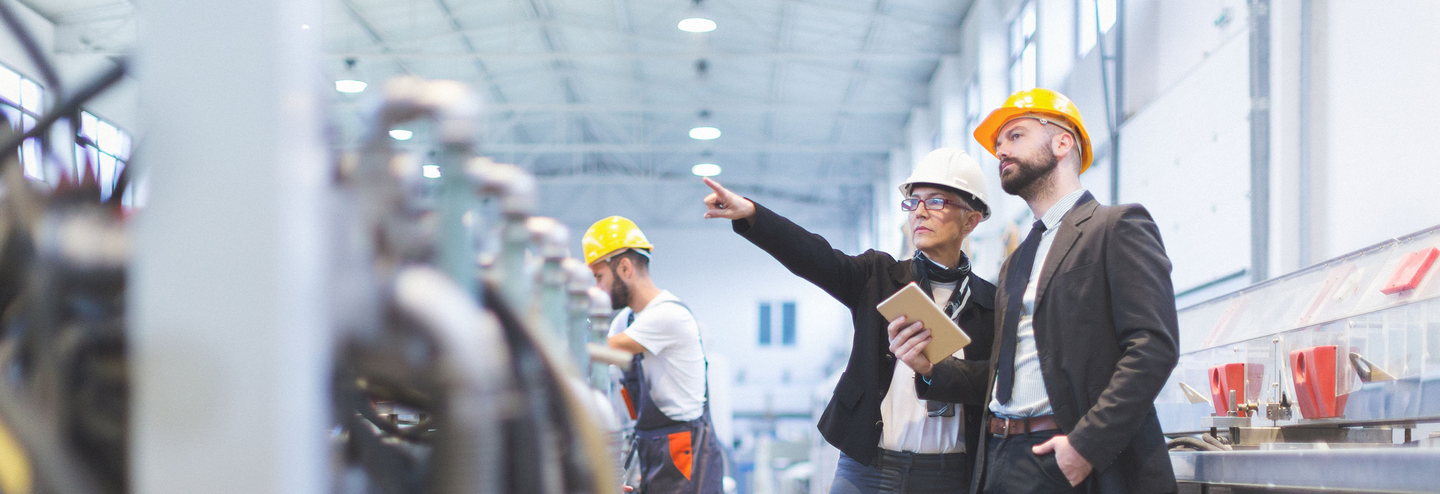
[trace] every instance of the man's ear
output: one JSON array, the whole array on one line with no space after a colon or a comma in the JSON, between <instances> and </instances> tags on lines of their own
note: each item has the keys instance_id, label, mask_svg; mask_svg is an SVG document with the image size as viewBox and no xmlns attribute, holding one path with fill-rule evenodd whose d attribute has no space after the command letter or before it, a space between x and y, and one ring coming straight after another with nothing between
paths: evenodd
<instances>
[{"instance_id":1,"label":"man's ear","mask_svg":"<svg viewBox=\"0 0 1440 494\"><path fill-rule=\"evenodd\" d=\"M1075 138L1071 133L1064 131L1057 131L1052 140L1052 153L1058 156L1062 155L1062 151L1073 153L1077 149Z\"/></svg>"},{"instance_id":2,"label":"man's ear","mask_svg":"<svg viewBox=\"0 0 1440 494\"><path fill-rule=\"evenodd\" d=\"M623 281L629 281L630 275L634 271L633 261L627 256L621 255L612 260L614 264L614 273L617 278Z\"/></svg>"}]
</instances>

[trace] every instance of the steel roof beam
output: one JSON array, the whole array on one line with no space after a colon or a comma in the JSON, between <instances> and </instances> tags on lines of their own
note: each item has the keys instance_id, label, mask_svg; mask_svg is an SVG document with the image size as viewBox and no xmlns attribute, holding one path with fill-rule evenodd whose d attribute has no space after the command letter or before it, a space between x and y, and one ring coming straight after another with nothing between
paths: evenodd
<instances>
[{"instance_id":1,"label":"steel roof beam","mask_svg":"<svg viewBox=\"0 0 1440 494\"><path fill-rule=\"evenodd\" d=\"M862 52L858 51L836 52L739 52L688 51L684 52L492 52L479 53L389 52L340 52L327 54L332 58L363 58L386 59L397 58L419 60L449 60L480 59L490 61L529 61L614 59L619 60L651 59L712 60L752 60L842 62L861 60L902 61L936 61L955 54L942 52Z\"/></svg>"},{"instance_id":2,"label":"steel roof beam","mask_svg":"<svg viewBox=\"0 0 1440 494\"><path fill-rule=\"evenodd\" d=\"M850 154L871 154L884 155L889 153L894 146L887 144L824 144L816 145L794 144L748 144L720 146L703 144L568 143L542 144L491 143L481 146L481 153L490 155L506 153L513 154L624 153L645 153L672 154L709 152L714 155L745 153Z\"/></svg>"}]
</instances>

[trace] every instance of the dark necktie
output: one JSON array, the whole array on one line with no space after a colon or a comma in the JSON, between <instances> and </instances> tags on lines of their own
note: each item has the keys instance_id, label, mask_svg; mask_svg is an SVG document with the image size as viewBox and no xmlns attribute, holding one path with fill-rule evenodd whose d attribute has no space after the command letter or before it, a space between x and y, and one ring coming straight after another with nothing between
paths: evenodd
<instances>
[{"instance_id":1,"label":"dark necktie","mask_svg":"<svg viewBox=\"0 0 1440 494\"><path fill-rule=\"evenodd\" d=\"M1046 228L1043 221L1036 220L1032 229L1015 254L1016 262L1008 272L1004 281L1008 297L1003 326L1002 339L997 367L996 400L1003 405L1011 399L1014 383L1014 370L1016 351L1018 324L1023 312L1023 299L1041 238Z\"/></svg>"}]
</instances>

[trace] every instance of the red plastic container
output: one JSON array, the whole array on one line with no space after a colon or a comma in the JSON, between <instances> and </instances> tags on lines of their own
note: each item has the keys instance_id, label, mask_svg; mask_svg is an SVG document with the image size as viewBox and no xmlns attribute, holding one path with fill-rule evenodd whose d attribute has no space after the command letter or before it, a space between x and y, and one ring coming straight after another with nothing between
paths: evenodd
<instances>
[{"instance_id":1,"label":"red plastic container","mask_svg":"<svg viewBox=\"0 0 1440 494\"><path fill-rule=\"evenodd\" d=\"M1335 345L1324 345L1292 351L1290 355L1290 365L1296 393L1296 403L1304 419L1334 418L1343 416L1348 395L1336 395L1336 353L1337 349Z\"/></svg>"},{"instance_id":2,"label":"red plastic container","mask_svg":"<svg viewBox=\"0 0 1440 494\"><path fill-rule=\"evenodd\" d=\"M1231 363L1209 367L1209 378L1212 401L1217 415L1226 415L1230 409L1230 390L1235 392L1236 400L1241 402L1245 401L1246 383L1246 364L1240 363ZM1247 411L1239 411L1239 416L1248 416Z\"/></svg>"}]
</instances>

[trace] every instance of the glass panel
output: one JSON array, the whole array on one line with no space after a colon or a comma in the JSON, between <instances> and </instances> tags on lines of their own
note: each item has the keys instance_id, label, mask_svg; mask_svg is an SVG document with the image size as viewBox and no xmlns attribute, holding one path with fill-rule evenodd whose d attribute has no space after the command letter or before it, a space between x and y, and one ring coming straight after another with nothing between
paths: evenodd
<instances>
[{"instance_id":1,"label":"glass panel","mask_svg":"<svg viewBox=\"0 0 1440 494\"><path fill-rule=\"evenodd\" d=\"M759 306L759 344L763 346L767 346L771 344L771 307L769 303L761 303Z\"/></svg>"},{"instance_id":2,"label":"glass panel","mask_svg":"<svg viewBox=\"0 0 1440 494\"><path fill-rule=\"evenodd\" d=\"M22 125L21 126L21 132L27 132L35 126L36 122L34 117L27 115L23 115L21 118Z\"/></svg>"},{"instance_id":3,"label":"glass panel","mask_svg":"<svg viewBox=\"0 0 1440 494\"><path fill-rule=\"evenodd\" d=\"M118 154L119 148L118 130L112 125L102 120L99 123L97 144L100 150L113 155Z\"/></svg>"},{"instance_id":4,"label":"glass panel","mask_svg":"<svg viewBox=\"0 0 1440 494\"><path fill-rule=\"evenodd\" d=\"M1021 85L1017 90L1029 89L1037 86L1037 64L1036 47L1034 43L1030 43L1025 49L1021 56L1020 65L1022 70L1020 83Z\"/></svg>"},{"instance_id":5,"label":"glass panel","mask_svg":"<svg viewBox=\"0 0 1440 494\"><path fill-rule=\"evenodd\" d=\"M75 147L74 162L75 160L74 167L70 172L72 177L80 177L84 168L86 154L85 147L77 144Z\"/></svg>"},{"instance_id":6,"label":"glass panel","mask_svg":"<svg viewBox=\"0 0 1440 494\"><path fill-rule=\"evenodd\" d=\"M1078 0L1077 17L1077 27L1078 55L1083 57L1093 49L1096 43L1096 36L1095 25L1096 21L1095 12L1095 0Z\"/></svg>"},{"instance_id":7,"label":"glass panel","mask_svg":"<svg viewBox=\"0 0 1440 494\"><path fill-rule=\"evenodd\" d=\"M82 112L81 125L81 135L94 139L97 137L97 132L98 120L94 115L87 112Z\"/></svg>"},{"instance_id":8,"label":"glass panel","mask_svg":"<svg viewBox=\"0 0 1440 494\"><path fill-rule=\"evenodd\" d=\"M1116 0L1098 0L1100 17L1100 32L1107 33L1115 23L1117 18Z\"/></svg>"},{"instance_id":9,"label":"glass panel","mask_svg":"<svg viewBox=\"0 0 1440 494\"><path fill-rule=\"evenodd\" d=\"M1020 19L1017 18L1010 23L1010 53L1012 60L1024 46L1025 37L1022 31Z\"/></svg>"},{"instance_id":10,"label":"glass panel","mask_svg":"<svg viewBox=\"0 0 1440 494\"><path fill-rule=\"evenodd\" d=\"M9 102L18 106L20 102L20 83L21 77L16 73L0 65L0 97Z\"/></svg>"},{"instance_id":11,"label":"glass panel","mask_svg":"<svg viewBox=\"0 0 1440 494\"><path fill-rule=\"evenodd\" d=\"M112 193L113 189L116 172L116 162L114 157L106 154L99 155L98 179L101 191L101 200L108 199Z\"/></svg>"},{"instance_id":12,"label":"glass panel","mask_svg":"<svg viewBox=\"0 0 1440 494\"><path fill-rule=\"evenodd\" d=\"M127 160L130 158L130 154L132 150L132 139L129 134L122 131L120 134L120 146L119 153L116 155L122 160Z\"/></svg>"},{"instance_id":13,"label":"glass panel","mask_svg":"<svg viewBox=\"0 0 1440 494\"><path fill-rule=\"evenodd\" d=\"M973 123L980 116L979 94L978 81L973 80L968 86L966 92L966 106L967 124Z\"/></svg>"},{"instance_id":14,"label":"glass panel","mask_svg":"<svg viewBox=\"0 0 1440 494\"><path fill-rule=\"evenodd\" d=\"M1027 42L1035 34L1037 21L1034 2L1028 2L1025 6L1021 16L1022 23L1021 24L1022 34Z\"/></svg>"},{"instance_id":15,"label":"glass panel","mask_svg":"<svg viewBox=\"0 0 1440 494\"><path fill-rule=\"evenodd\" d=\"M22 79L20 83L20 101L22 108L35 113L40 113L43 109L43 96L42 91L39 85L27 79Z\"/></svg>"},{"instance_id":16,"label":"glass panel","mask_svg":"<svg viewBox=\"0 0 1440 494\"><path fill-rule=\"evenodd\" d=\"M796 343L796 302L786 302L782 304L782 345L787 346L794 346Z\"/></svg>"},{"instance_id":17,"label":"glass panel","mask_svg":"<svg viewBox=\"0 0 1440 494\"><path fill-rule=\"evenodd\" d=\"M21 154L21 161L26 175L36 179L43 179L43 164L41 160L40 146L37 138L31 138L25 140L22 145Z\"/></svg>"}]
</instances>

